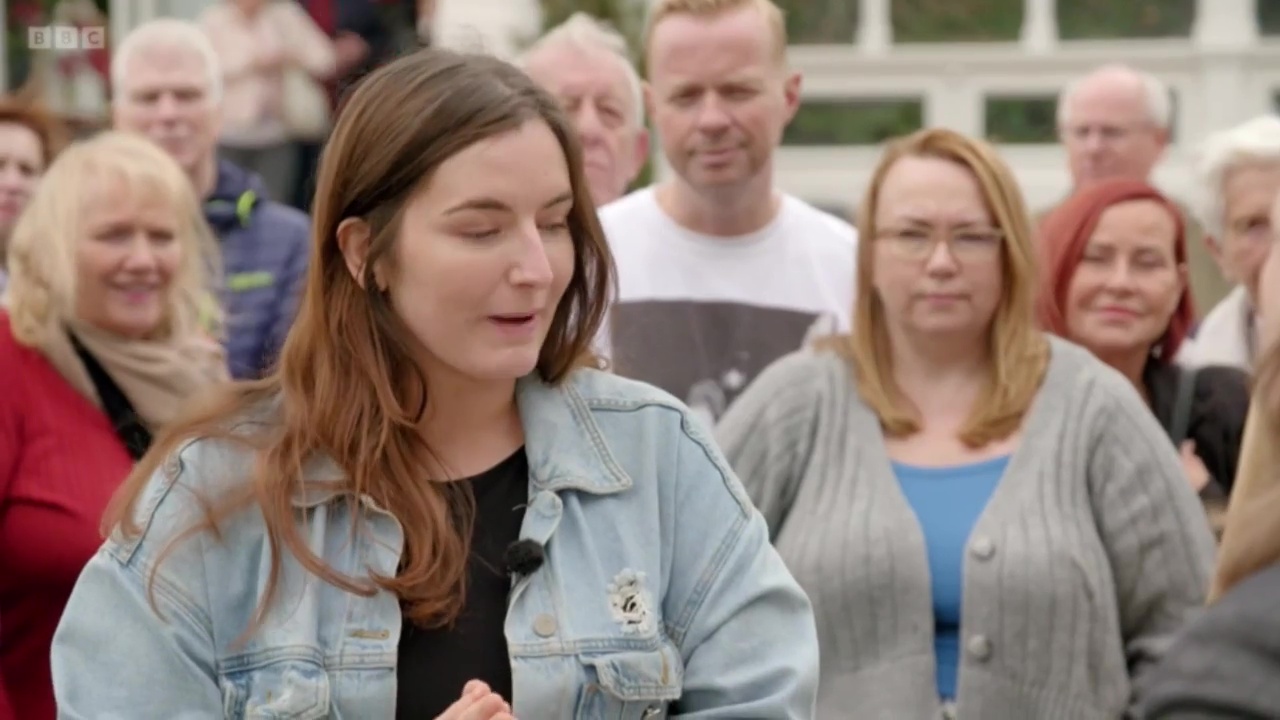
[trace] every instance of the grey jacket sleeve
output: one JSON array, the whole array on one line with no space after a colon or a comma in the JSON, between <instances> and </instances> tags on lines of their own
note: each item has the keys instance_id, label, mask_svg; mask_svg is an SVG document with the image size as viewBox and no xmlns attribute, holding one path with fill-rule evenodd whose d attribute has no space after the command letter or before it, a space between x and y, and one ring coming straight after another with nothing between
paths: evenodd
<instances>
[{"instance_id":1,"label":"grey jacket sleeve","mask_svg":"<svg viewBox=\"0 0 1280 720\"><path fill-rule=\"evenodd\" d=\"M1195 621L1189 624L1139 686L1137 709L1134 716L1140 720L1213 720L1229 718L1236 720L1273 720L1280 717L1280 616L1276 611L1276 600L1280 595L1280 563L1247 579L1209 608Z\"/></svg>"}]
</instances>

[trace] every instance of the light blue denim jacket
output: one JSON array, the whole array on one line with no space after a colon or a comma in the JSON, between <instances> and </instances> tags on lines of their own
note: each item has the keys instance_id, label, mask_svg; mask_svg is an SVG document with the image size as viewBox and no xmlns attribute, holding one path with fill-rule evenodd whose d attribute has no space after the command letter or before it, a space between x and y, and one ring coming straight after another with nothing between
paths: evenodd
<instances>
[{"instance_id":1,"label":"light blue denim jacket","mask_svg":"<svg viewBox=\"0 0 1280 720\"><path fill-rule=\"evenodd\" d=\"M517 388L530 471L529 503L520 535L546 545L543 567L513 583L505 626L512 667L514 713L522 720L683 718L812 719L818 674L818 643L810 603L768 541L767 528L705 430L677 400L652 387L594 370L579 370L558 388L527 378ZM248 510L225 523L221 541L206 533L181 544L159 566L150 607L147 579L169 540L201 512L197 498L246 475L251 459L244 450L209 440L189 443L157 472L135 510L144 531L139 539L110 538L80 576L53 641L52 666L60 718L293 718L391 719L395 714L397 645L403 617L396 597L384 591L367 598L338 589L308 574L291 555L285 559L277 598L262 629L241 646L235 644L250 622L268 577L269 549L260 513ZM403 531L395 517L366 498L353 505L313 484L295 502L308 546L339 572L394 574L401 555ZM332 463L318 463L308 479L334 476ZM363 514L366 532L352 536L353 515Z\"/></svg>"}]
</instances>

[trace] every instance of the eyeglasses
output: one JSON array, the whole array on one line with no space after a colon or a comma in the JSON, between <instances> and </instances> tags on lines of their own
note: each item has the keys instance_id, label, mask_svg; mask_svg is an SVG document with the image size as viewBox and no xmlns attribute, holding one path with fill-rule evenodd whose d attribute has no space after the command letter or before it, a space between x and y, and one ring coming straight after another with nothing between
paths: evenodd
<instances>
[{"instance_id":1,"label":"eyeglasses","mask_svg":"<svg viewBox=\"0 0 1280 720\"><path fill-rule=\"evenodd\" d=\"M958 260L988 260L997 256L1005 233L995 228L981 228L961 229L950 232L940 232L937 228L921 227L887 228L876 233L876 238L881 241L898 256L904 259L922 261L933 255L939 242L945 243L952 256Z\"/></svg>"}]
</instances>

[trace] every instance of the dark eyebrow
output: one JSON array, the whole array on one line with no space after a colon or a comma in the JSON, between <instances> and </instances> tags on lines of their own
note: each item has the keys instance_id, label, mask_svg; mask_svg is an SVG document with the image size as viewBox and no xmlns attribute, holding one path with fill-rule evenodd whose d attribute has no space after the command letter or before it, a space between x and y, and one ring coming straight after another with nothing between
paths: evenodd
<instances>
[{"instance_id":1,"label":"dark eyebrow","mask_svg":"<svg viewBox=\"0 0 1280 720\"><path fill-rule=\"evenodd\" d=\"M494 198L482 197L471 199L458 204L443 213L447 215L469 210L509 212L511 208L506 204ZM573 200L574 196L572 191L566 191L545 204L542 209L548 209Z\"/></svg>"}]
</instances>

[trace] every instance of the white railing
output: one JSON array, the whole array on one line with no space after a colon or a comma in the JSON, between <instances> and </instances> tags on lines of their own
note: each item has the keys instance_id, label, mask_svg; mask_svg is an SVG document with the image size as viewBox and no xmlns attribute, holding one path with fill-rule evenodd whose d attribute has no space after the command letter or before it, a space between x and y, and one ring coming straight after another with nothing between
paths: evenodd
<instances>
[{"instance_id":1,"label":"white railing","mask_svg":"<svg viewBox=\"0 0 1280 720\"><path fill-rule=\"evenodd\" d=\"M1057 25L1057 3L1072 0L1024 0L1022 27L1018 41L1001 43L895 43L891 22L891 0L859 0L858 30L846 45L794 45L790 50L792 62L804 75L804 98L813 100L906 99L922 101L925 126L947 126L972 135L985 135L985 100L990 96L1054 97L1069 80L1102 63L1122 61L1149 71L1167 82L1177 95L1176 140L1156 172L1156 182L1174 195L1187 200L1195 192L1189 166L1196 146L1208 133L1272 110L1272 97L1280 87L1280 41L1261 40L1256 18L1256 0L1197 0L1195 20L1188 38L1157 40L1060 40ZM778 183L788 191L823 205L850 207L860 197L880 151L878 146L841 146L833 147L783 147L776 161ZM514 53L521 38L535 31L539 16L537 0L440 0L439 35L445 44L483 46L503 55ZM1052 203L1069 189L1065 158L1057 145L1006 145L1001 147L1034 207ZM669 172L659 154L655 156L657 177Z\"/></svg>"},{"instance_id":2,"label":"white railing","mask_svg":"<svg viewBox=\"0 0 1280 720\"><path fill-rule=\"evenodd\" d=\"M1189 165L1200 142L1209 133L1273 110L1273 98L1280 87L1280 41L1266 41L1247 47L1208 51L1187 40L1124 40L1060 42L1051 54L1029 54L1016 45L987 44L971 46L896 47L892 53L873 58L837 47L796 47L792 53L794 63L804 74L806 99L904 98L922 100L925 126L946 126L977 137L985 134L985 101L988 96L1054 96L1071 79L1104 62L1123 61L1152 72L1170 85L1176 94L1175 141L1156 173L1156 181L1172 194L1186 199L1192 191ZM827 204L848 204L850 198L860 196L879 149L873 146L783 148L778 161L778 182L793 193ZM1056 145L1005 145L1003 149L1034 205L1050 203L1069 188L1064 156Z\"/></svg>"},{"instance_id":3,"label":"white railing","mask_svg":"<svg viewBox=\"0 0 1280 720\"><path fill-rule=\"evenodd\" d=\"M985 135L985 100L991 96L1054 97L1067 81L1102 63L1122 61L1149 71L1166 81L1177 95L1176 139L1155 178L1168 192L1187 200L1193 191L1189 165L1195 148L1208 133L1273 109L1273 98L1280 89L1280 39L1261 39L1256 19L1256 0L1197 0L1195 20L1188 38L1153 40L1060 40L1055 19L1057 0L1024 0L1023 23L1018 41L985 43L896 43L893 38L889 0L858 0L859 28L847 45L794 45L790 50L792 62L804 75L804 98L813 100L906 99L921 101L925 126L947 126L972 135ZM877 146L783 147L776 162L778 183L790 192L826 205L849 206L860 196L880 150ZM439 0L438 36L444 44L485 48L509 57L538 27L539 0ZM1033 205L1049 204L1069 188L1064 156L1055 145L1006 145L1002 148ZM140 22L158 14L193 16L200 6L213 0L113 0L111 11L112 36L119 37ZM657 173L660 178L667 170L659 158Z\"/></svg>"},{"instance_id":4,"label":"white railing","mask_svg":"<svg viewBox=\"0 0 1280 720\"><path fill-rule=\"evenodd\" d=\"M985 100L990 96L1054 97L1068 81L1103 63L1122 61L1151 72L1168 84L1177 96L1176 140L1156 172L1155 181L1172 194L1187 200L1195 191L1191 168L1195 149L1208 133L1274 110L1273 99L1280 86L1280 40L1261 40L1254 0L1197 0L1195 21L1189 38L1153 40L1062 40L1058 37L1055 0L1025 0L1020 40L1006 43L893 43L889 0L859 0L859 29L849 45L795 46L790 51L793 64L803 73L805 99L845 100L898 98L922 101L924 126L946 126L977 137L985 134ZM777 161L778 183L788 191L824 205L851 207L862 194L880 151L877 146L784 147ZM1051 204L1070 187L1063 154L1057 145L1006 145L1001 147L1034 207Z\"/></svg>"}]
</instances>

